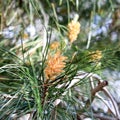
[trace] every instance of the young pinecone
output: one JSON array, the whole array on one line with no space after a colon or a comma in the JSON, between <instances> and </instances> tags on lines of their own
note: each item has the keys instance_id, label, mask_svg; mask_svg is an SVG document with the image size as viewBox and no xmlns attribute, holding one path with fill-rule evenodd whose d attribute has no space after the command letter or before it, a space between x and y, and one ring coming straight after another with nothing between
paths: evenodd
<instances>
[{"instance_id":1,"label":"young pinecone","mask_svg":"<svg viewBox=\"0 0 120 120\"><path fill-rule=\"evenodd\" d=\"M63 72L64 72L63 68L64 68L66 63L64 61L68 58L64 56L62 56L60 52L58 52L53 56L49 56L47 62L46 60L46 65L47 65L44 71L46 78L47 79L51 80L55 80L55 78Z\"/></svg>"},{"instance_id":2,"label":"young pinecone","mask_svg":"<svg viewBox=\"0 0 120 120\"><path fill-rule=\"evenodd\" d=\"M70 43L74 42L77 38L78 35L80 31L80 26L81 26L79 22L74 20L72 20L68 25L68 37L70 41Z\"/></svg>"},{"instance_id":3,"label":"young pinecone","mask_svg":"<svg viewBox=\"0 0 120 120\"><path fill-rule=\"evenodd\" d=\"M89 53L91 54L90 59L90 61L97 62L102 58L102 52L98 50L97 50L94 52Z\"/></svg>"}]
</instances>

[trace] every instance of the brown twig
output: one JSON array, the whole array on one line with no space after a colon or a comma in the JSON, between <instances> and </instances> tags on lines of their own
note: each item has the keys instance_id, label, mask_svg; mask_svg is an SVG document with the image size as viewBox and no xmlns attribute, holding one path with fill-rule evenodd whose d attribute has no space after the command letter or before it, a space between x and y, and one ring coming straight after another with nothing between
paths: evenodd
<instances>
[{"instance_id":1,"label":"brown twig","mask_svg":"<svg viewBox=\"0 0 120 120\"><path fill-rule=\"evenodd\" d=\"M48 81L50 80L46 80L43 85L43 89L42 102L43 107L44 105L44 104L46 97L48 89Z\"/></svg>"},{"instance_id":2,"label":"brown twig","mask_svg":"<svg viewBox=\"0 0 120 120\"><path fill-rule=\"evenodd\" d=\"M97 86L93 89L91 91L91 96L93 96L94 97L96 93L103 90L103 86L104 87L108 85L108 82L106 81L102 81L104 82L99 82L98 85L99 86Z\"/></svg>"},{"instance_id":3,"label":"brown twig","mask_svg":"<svg viewBox=\"0 0 120 120\"><path fill-rule=\"evenodd\" d=\"M91 90L91 99L87 100L86 105L87 108L93 100L97 92L102 91L104 87L108 85L108 82L106 81L102 81L104 82L99 82L97 86Z\"/></svg>"}]
</instances>

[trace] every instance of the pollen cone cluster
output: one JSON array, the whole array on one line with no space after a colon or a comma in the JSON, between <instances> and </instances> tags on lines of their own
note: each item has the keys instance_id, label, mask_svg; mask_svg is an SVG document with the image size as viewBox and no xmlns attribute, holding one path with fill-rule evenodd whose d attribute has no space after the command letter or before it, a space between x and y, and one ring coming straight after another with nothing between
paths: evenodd
<instances>
[{"instance_id":1,"label":"pollen cone cluster","mask_svg":"<svg viewBox=\"0 0 120 120\"><path fill-rule=\"evenodd\" d=\"M80 23L78 21L72 20L68 25L68 37L71 43L75 41L76 40L78 35L80 31Z\"/></svg>"},{"instance_id":2,"label":"pollen cone cluster","mask_svg":"<svg viewBox=\"0 0 120 120\"><path fill-rule=\"evenodd\" d=\"M45 73L46 79L55 80L55 78L63 72L64 72L63 68L65 67L65 62L64 62L67 58L68 57L62 56L60 52L57 52L57 54L56 52L54 56L49 56L47 62L46 60L46 65L47 65L44 71Z\"/></svg>"},{"instance_id":3,"label":"pollen cone cluster","mask_svg":"<svg viewBox=\"0 0 120 120\"><path fill-rule=\"evenodd\" d=\"M60 45L61 44L57 41L53 41L55 42L51 43L50 48L50 49L54 50L57 49Z\"/></svg>"},{"instance_id":4,"label":"pollen cone cluster","mask_svg":"<svg viewBox=\"0 0 120 120\"><path fill-rule=\"evenodd\" d=\"M90 59L91 61L95 62L99 61L102 57L102 52L98 50L94 52L89 53L91 54Z\"/></svg>"}]
</instances>

